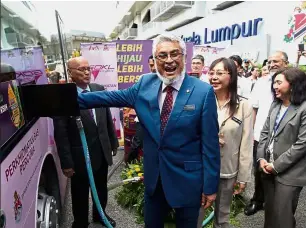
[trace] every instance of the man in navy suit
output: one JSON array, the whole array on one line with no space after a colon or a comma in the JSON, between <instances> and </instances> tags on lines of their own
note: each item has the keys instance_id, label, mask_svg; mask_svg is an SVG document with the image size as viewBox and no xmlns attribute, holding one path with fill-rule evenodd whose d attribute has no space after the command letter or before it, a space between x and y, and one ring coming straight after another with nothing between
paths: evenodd
<instances>
[{"instance_id":1,"label":"man in navy suit","mask_svg":"<svg viewBox=\"0 0 306 228\"><path fill-rule=\"evenodd\" d=\"M215 199L218 188L220 168L220 153L219 149L217 111L215 97L213 89L210 85L193 77L189 77L185 72L186 47L184 42L179 38L171 35L161 35L153 41L153 53L157 72L145 75L133 86L125 90L93 92L79 95L79 103L81 108L106 107L130 107L135 109L143 130L145 202L145 227L150 228L164 228L164 218L172 207L176 212L176 228L196 228L200 207L209 208Z\"/></svg>"}]
</instances>

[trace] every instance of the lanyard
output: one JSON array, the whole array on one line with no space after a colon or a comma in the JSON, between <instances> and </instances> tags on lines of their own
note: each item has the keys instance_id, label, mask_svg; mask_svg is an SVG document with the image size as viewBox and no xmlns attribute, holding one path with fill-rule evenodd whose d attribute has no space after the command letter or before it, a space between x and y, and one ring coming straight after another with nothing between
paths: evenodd
<instances>
[{"instance_id":1,"label":"lanyard","mask_svg":"<svg viewBox=\"0 0 306 228\"><path fill-rule=\"evenodd\" d=\"M290 105L286 110L277 124L276 125L276 121L275 119L274 130L274 135L276 133L279 127L281 122L285 116L287 112L290 107ZM280 109L281 111L281 108Z\"/></svg>"}]
</instances>

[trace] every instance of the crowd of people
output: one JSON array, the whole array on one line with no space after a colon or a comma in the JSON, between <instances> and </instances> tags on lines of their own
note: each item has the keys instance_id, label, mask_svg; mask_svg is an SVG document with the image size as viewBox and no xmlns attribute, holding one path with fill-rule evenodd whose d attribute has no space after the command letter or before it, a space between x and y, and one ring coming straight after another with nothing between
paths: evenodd
<instances>
[{"instance_id":1,"label":"crowd of people","mask_svg":"<svg viewBox=\"0 0 306 228\"><path fill-rule=\"evenodd\" d=\"M145 228L164 228L164 219L171 208L176 210L176 228L192 228L201 227L204 210L215 204L214 228L229 228L230 208L233 195L242 193L251 181L253 169L255 178L255 193L243 212L249 217L260 210L265 209L264 228L294 228L296 224L294 215L297 207L300 193L306 181L306 74L296 67L288 67L289 62L287 54L281 51L274 52L264 62L261 68L251 61L236 55L216 59L212 63L207 74L203 73L205 58L199 54L192 58L192 76L188 75L185 69L186 49L185 43L178 37L170 35L160 35L154 40L152 55L148 60L151 73L143 75L137 83L128 89L117 91L107 91L102 87L90 82L90 68L87 60L82 57L71 58L68 64L68 72L71 79L78 87L78 100L89 146L99 196L105 210L107 202L107 167L112 164L112 157L116 154L118 145L110 115L109 107L129 107L135 109L137 114L138 129L132 145L130 160L137 159L137 148L144 150L145 218ZM72 180L71 188L74 219L73 228L84 228L88 226L88 181L85 169L85 164L75 122L71 117L54 119L55 137L64 174ZM94 209L94 220L103 223ZM107 215L114 227L116 222ZM305 53L299 53L297 63L301 57Z\"/></svg>"}]
</instances>

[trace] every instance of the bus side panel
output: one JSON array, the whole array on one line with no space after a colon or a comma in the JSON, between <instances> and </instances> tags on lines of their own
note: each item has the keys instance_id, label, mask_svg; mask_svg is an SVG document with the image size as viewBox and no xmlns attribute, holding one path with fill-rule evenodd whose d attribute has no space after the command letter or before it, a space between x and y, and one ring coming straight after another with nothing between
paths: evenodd
<instances>
[{"instance_id":1,"label":"bus side panel","mask_svg":"<svg viewBox=\"0 0 306 228\"><path fill-rule=\"evenodd\" d=\"M40 175L39 171L46 153L48 150L48 137L47 118L40 118L25 135L22 139L1 164L1 209L3 210L6 217L6 227L13 228L18 228L25 227L23 228L36 227L36 213L35 208L37 188Z\"/></svg>"},{"instance_id":2,"label":"bus side panel","mask_svg":"<svg viewBox=\"0 0 306 228\"><path fill-rule=\"evenodd\" d=\"M56 167L58 176L60 190L61 196L61 202L63 206L66 191L67 183L67 177L64 176L61 168L60 161L57 151L55 142L54 137L54 133L53 120L50 118L48 118L48 125L49 143L49 152L51 152L53 156L53 158L55 162Z\"/></svg>"}]
</instances>

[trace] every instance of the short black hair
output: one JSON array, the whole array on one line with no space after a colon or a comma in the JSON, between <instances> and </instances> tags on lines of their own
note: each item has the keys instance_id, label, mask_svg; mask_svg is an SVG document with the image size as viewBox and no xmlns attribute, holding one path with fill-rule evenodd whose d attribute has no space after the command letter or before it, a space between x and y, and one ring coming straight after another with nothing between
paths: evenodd
<instances>
[{"instance_id":1,"label":"short black hair","mask_svg":"<svg viewBox=\"0 0 306 228\"><path fill-rule=\"evenodd\" d=\"M277 75L281 74L285 76L285 78L289 83L291 88L290 101L293 105L299 105L305 101L306 101L306 92L305 94L306 88L306 73L301 70L297 68L289 67L291 68L282 68L277 71L272 77L272 78L273 83L275 79ZM281 100L277 98L275 92L273 88L273 84L272 82L272 87L271 87L274 98L276 101L281 102Z\"/></svg>"},{"instance_id":2,"label":"short black hair","mask_svg":"<svg viewBox=\"0 0 306 228\"><path fill-rule=\"evenodd\" d=\"M52 84L58 84L61 78L61 76L59 72L57 71L51 71L49 74L49 79Z\"/></svg>"},{"instance_id":3,"label":"short black hair","mask_svg":"<svg viewBox=\"0 0 306 228\"><path fill-rule=\"evenodd\" d=\"M288 62L289 59L287 53L283 51L276 51L279 53L283 55L283 60L287 62Z\"/></svg>"},{"instance_id":4,"label":"short black hair","mask_svg":"<svg viewBox=\"0 0 306 228\"><path fill-rule=\"evenodd\" d=\"M151 59L154 61L153 55L150 55L148 59L148 63Z\"/></svg>"},{"instance_id":5,"label":"short black hair","mask_svg":"<svg viewBox=\"0 0 306 228\"><path fill-rule=\"evenodd\" d=\"M242 67L242 62L243 62L240 56L236 55L233 55L228 58L236 62L237 62L238 66L241 67Z\"/></svg>"},{"instance_id":6,"label":"short black hair","mask_svg":"<svg viewBox=\"0 0 306 228\"><path fill-rule=\"evenodd\" d=\"M203 65L205 60L203 56L198 54L199 55L194 56L192 59L192 60L197 59L201 60L201 61Z\"/></svg>"},{"instance_id":7,"label":"short black hair","mask_svg":"<svg viewBox=\"0 0 306 228\"><path fill-rule=\"evenodd\" d=\"M258 69L260 68L256 66L251 68L251 72L252 72L256 69Z\"/></svg>"},{"instance_id":8,"label":"short black hair","mask_svg":"<svg viewBox=\"0 0 306 228\"><path fill-rule=\"evenodd\" d=\"M268 59L265 59L263 62L262 67L266 66L268 61Z\"/></svg>"}]
</instances>

